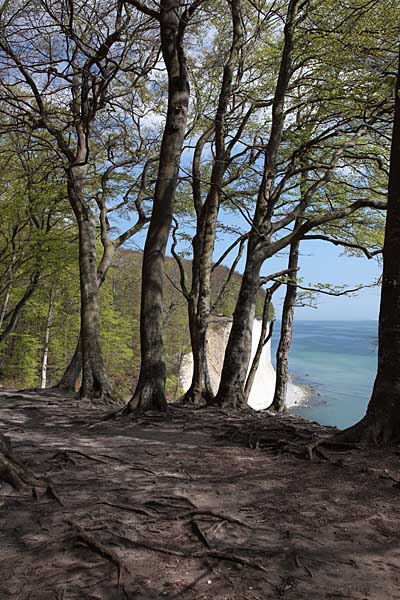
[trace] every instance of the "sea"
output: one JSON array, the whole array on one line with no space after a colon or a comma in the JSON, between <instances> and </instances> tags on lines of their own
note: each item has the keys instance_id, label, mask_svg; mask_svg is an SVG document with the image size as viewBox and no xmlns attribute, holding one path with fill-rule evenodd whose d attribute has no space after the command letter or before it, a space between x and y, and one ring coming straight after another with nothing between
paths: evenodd
<instances>
[{"instance_id":1,"label":"sea","mask_svg":"<svg viewBox=\"0 0 400 600\"><path fill-rule=\"evenodd\" d=\"M377 343L378 325L377 321L305 321L295 320L292 345L289 360L289 369L293 383L304 386L307 391L306 399L302 406L292 408L291 411L321 424L345 428L355 423L364 415L370 398L377 368ZM274 359L279 338L280 323L276 321L272 341L272 358Z\"/></svg>"}]
</instances>

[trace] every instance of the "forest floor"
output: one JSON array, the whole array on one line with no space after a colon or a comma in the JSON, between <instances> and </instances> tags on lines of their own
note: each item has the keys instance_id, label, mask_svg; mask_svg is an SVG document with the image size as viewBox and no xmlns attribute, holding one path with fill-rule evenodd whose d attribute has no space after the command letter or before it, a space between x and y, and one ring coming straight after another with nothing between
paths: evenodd
<instances>
[{"instance_id":1,"label":"forest floor","mask_svg":"<svg viewBox=\"0 0 400 600\"><path fill-rule=\"evenodd\" d=\"M137 419L122 417L103 421L104 412L77 405L77 401L52 392L0 392L0 430L10 437L16 456L26 462L36 474L49 479L57 497L23 495L4 483L0 486L0 599L26 600L196 599L201 600L400 599L400 455L396 450L367 452L348 448L341 453L325 450L310 461L304 446L315 438L330 435L334 431L293 416L272 417L267 414L241 415L174 407L165 415L150 415Z\"/></svg>"}]
</instances>

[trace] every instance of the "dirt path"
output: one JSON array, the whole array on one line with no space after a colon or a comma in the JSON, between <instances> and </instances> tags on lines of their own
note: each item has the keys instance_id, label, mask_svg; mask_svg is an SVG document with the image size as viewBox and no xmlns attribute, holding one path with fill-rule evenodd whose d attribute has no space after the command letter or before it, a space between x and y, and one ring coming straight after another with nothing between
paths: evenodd
<instances>
[{"instance_id":1,"label":"dirt path","mask_svg":"<svg viewBox=\"0 0 400 600\"><path fill-rule=\"evenodd\" d=\"M168 416L152 416L136 421L126 418L101 422L102 412L78 408L76 402L50 393L45 394L2 392L0 430L9 436L16 452L36 473L49 477L62 504L49 497L34 498L14 492L6 483L1 486L0 595L1 600L190 599L206 600L323 599L400 599L400 482L400 456L394 452L366 454L356 451L344 455L337 465L325 460L311 462L280 450L285 439L289 449L295 439L328 431L295 418L278 420L265 416L239 418L216 413L175 408ZM260 449L268 432L275 430L269 449Z\"/></svg>"}]
</instances>

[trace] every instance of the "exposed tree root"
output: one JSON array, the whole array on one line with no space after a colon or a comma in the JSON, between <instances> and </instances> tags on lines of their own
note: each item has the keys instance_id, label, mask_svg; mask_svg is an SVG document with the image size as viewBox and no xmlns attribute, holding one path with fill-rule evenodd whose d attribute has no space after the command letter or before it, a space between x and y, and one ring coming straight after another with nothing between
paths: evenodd
<instances>
[{"instance_id":1,"label":"exposed tree root","mask_svg":"<svg viewBox=\"0 0 400 600\"><path fill-rule=\"evenodd\" d=\"M56 494L46 481L39 479L24 465L20 461L15 458L12 451L10 442L4 435L0 434L0 480L7 482L19 491L30 489L32 489L35 496L37 493L35 488L41 488L47 491L50 496L57 498Z\"/></svg>"},{"instance_id":2,"label":"exposed tree root","mask_svg":"<svg viewBox=\"0 0 400 600\"><path fill-rule=\"evenodd\" d=\"M321 439L313 443L306 446L307 457L312 460L313 456L313 452L324 454L320 447L323 447L338 451L360 448L377 447L383 447L397 444L400 440L400 436L395 425L390 422L389 418L382 420L374 420L367 415L363 419L354 425L327 438Z\"/></svg>"},{"instance_id":3,"label":"exposed tree root","mask_svg":"<svg viewBox=\"0 0 400 600\"><path fill-rule=\"evenodd\" d=\"M121 577L121 573L125 567L121 562L118 556L113 551L109 549L100 542L92 535L84 530L77 524L69 520L68 523L74 530L74 535L77 541L82 543L93 551L109 561L117 567L117 582L119 588Z\"/></svg>"},{"instance_id":4,"label":"exposed tree root","mask_svg":"<svg viewBox=\"0 0 400 600\"><path fill-rule=\"evenodd\" d=\"M121 406L126 405L124 401L115 391L107 390L103 392L83 395L79 396L79 402L85 405L96 407L113 408L117 406Z\"/></svg>"},{"instance_id":5,"label":"exposed tree root","mask_svg":"<svg viewBox=\"0 0 400 600\"><path fill-rule=\"evenodd\" d=\"M185 519L189 517L192 518L198 516L209 516L219 520L242 526L246 528L252 529L252 526L239 519L225 514L210 510L194 510L186 513L180 516L179 519Z\"/></svg>"},{"instance_id":6,"label":"exposed tree root","mask_svg":"<svg viewBox=\"0 0 400 600\"><path fill-rule=\"evenodd\" d=\"M200 388L195 388L191 385L184 395L181 400L183 404L197 405L204 406L215 406L215 396L212 390L204 386Z\"/></svg>"},{"instance_id":7,"label":"exposed tree root","mask_svg":"<svg viewBox=\"0 0 400 600\"><path fill-rule=\"evenodd\" d=\"M133 396L127 405L122 409L121 414L126 415L134 414L139 415L149 411L163 412L167 412L168 406L164 392L154 389L152 384L138 385Z\"/></svg>"},{"instance_id":8,"label":"exposed tree root","mask_svg":"<svg viewBox=\"0 0 400 600\"><path fill-rule=\"evenodd\" d=\"M164 546L159 546L147 543L143 541L129 539L113 532L108 532L113 536L118 538L122 542L128 545L145 549L151 551L178 557L186 558L190 560L194 559L211 558L237 563L243 566L247 566L265 573L269 573L269 570L258 563L237 555L228 551L221 551L212 549L208 549L205 551L197 552L187 551L187 552Z\"/></svg>"}]
</instances>

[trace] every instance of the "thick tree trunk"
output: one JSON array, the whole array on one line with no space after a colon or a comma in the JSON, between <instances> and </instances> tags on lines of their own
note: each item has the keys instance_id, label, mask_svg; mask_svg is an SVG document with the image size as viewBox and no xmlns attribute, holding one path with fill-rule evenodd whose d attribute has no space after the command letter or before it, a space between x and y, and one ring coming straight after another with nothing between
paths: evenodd
<instances>
[{"instance_id":1,"label":"thick tree trunk","mask_svg":"<svg viewBox=\"0 0 400 600\"><path fill-rule=\"evenodd\" d=\"M399 258L400 254L400 55L395 93L395 110L391 152L388 194L388 205L383 253L383 272L379 323L378 368L372 394L365 417L359 423L338 435L338 439L344 441L358 441L375 445L386 445L400 440L400 262Z\"/></svg>"},{"instance_id":2,"label":"thick tree trunk","mask_svg":"<svg viewBox=\"0 0 400 600\"><path fill-rule=\"evenodd\" d=\"M78 222L79 238L79 254L81 305L82 368L81 398L105 402L111 402L111 387L107 378L101 349L100 330L100 321L98 295L96 255L96 220L90 209L85 203L83 193L84 167L74 166L68 170L68 192L70 201Z\"/></svg>"},{"instance_id":3,"label":"thick tree trunk","mask_svg":"<svg viewBox=\"0 0 400 600\"><path fill-rule=\"evenodd\" d=\"M47 386L47 379L48 359L50 343L50 333L52 325L53 320L54 308L54 290L52 289L50 294L49 303L45 334L42 362L41 373L41 381L40 385L41 389L45 389Z\"/></svg>"},{"instance_id":4,"label":"thick tree trunk","mask_svg":"<svg viewBox=\"0 0 400 600\"><path fill-rule=\"evenodd\" d=\"M65 371L56 387L62 390L73 392L77 391L77 383L81 374L82 366L82 337L80 332L76 347L73 355Z\"/></svg>"},{"instance_id":5,"label":"thick tree trunk","mask_svg":"<svg viewBox=\"0 0 400 600\"><path fill-rule=\"evenodd\" d=\"M291 345L293 328L294 311L297 294L297 273L299 258L299 253L300 241L296 241L291 244L289 254L288 268L290 271L290 283L287 284L286 292L282 312L282 317L280 335L280 339L276 355L276 382L274 396L270 409L277 412L284 412L286 409L286 399L289 376L289 353Z\"/></svg>"},{"instance_id":6,"label":"thick tree trunk","mask_svg":"<svg viewBox=\"0 0 400 600\"><path fill-rule=\"evenodd\" d=\"M181 156L186 128L188 106L190 93L187 69L183 46L183 37L180 25L181 0L161 0L159 15L162 53L168 72L168 109L160 153L159 167L154 197L152 214L143 255L140 329L141 349L141 367L137 386L133 396L126 408L126 412L152 410L166 410L167 406L165 395L166 370L162 332L164 265L165 250L170 231Z\"/></svg>"},{"instance_id":7,"label":"thick tree trunk","mask_svg":"<svg viewBox=\"0 0 400 600\"><path fill-rule=\"evenodd\" d=\"M75 350L73 355L59 382L56 387L60 389L72 392L76 391L82 368L82 332L80 331ZM101 260L97 270L97 287L100 288L105 280L108 271L111 266L116 247L113 242L109 241L104 247Z\"/></svg>"},{"instance_id":8,"label":"thick tree trunk","mask_svg":"<svg viewBox=\"0 0 400 600\"><path fill-rule=\"evenodd\" d=\"M244 408L246 404L245 385L251 355L252 335L256 301L260 280L260 272L263 260L254 238L249 240L245 270L242 278L240 291L233 318L232 326L226 350L219 389L214 401L220 406L227 405L237 408Z\"/></svg>"}]
</instances>

